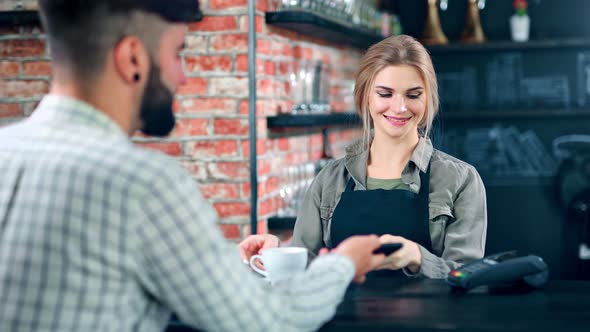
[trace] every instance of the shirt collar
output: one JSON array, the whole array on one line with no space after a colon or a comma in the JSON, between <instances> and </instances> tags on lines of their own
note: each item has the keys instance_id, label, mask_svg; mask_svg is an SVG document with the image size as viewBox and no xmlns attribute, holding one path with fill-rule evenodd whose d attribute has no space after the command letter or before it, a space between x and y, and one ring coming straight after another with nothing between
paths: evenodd
<instances>
[{"instance_id":1,"label":"shirt collar","mask_svg":"<svg viewBox=\"0 0 590 332\"><path fill-rule=\"evenodd\" d=\"M112 119L103 112L99 110L87 103L77 99L59 95L51 94L44 97L35 111L31 116L31 121L41 121L58 122L62 124L67 123L79 126L89 127L110 133L128 136Z\"/></svg>"},{"instance_id":2,"label":"shirt collar","mask_svg":"<svg viewBox=\"0 0 590 332\"><path fill-rule=\"evenodd\" d=\"M433 147L431 142L429 138L420 137L418 144L414 150L410 159L422 172L426 172L433 152Z\"/></svg>"},{"instance_id":3,"label":"shirt collar","mask_svg":"<svg viewBox=\"0 0 590 332\"><path fill-rule=\"evenodd\" d=\"M407 184L415 184L419 188L420 183L418 169L423 172L426 172L433 153L433 147L430 138L420 137L418 144L411 155L410 160L402 172L402 181ZM355 182L366 188L366 174L368 155L368 149L362 139L355 142L346 148L345 164L349 173L355 180Z\"/></svg>"}]
</instances>

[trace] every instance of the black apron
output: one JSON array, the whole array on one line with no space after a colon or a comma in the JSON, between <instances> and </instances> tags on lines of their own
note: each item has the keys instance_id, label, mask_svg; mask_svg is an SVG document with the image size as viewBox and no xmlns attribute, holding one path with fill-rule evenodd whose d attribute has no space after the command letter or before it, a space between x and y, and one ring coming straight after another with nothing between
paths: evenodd
<instances>
[{"instance_id":1,"label":"black apron","mask_svg":"<svg viewBox=\"0 0 590 332\"><path fill-rule=\"evenodd\" d=\"M354 191L355 182L351 177L333 213L330 227L331 241L331 247L334 248L344 240L353 235L360 235L375 234L379 236L389 234L403 237L421 245L428 250L432 251L429 227L429 210L428 205L430 166L425 173L420 171L420 178L421 186L418 194L405 190L386 190L382 189ZM368 276L385 275L399 277L405 276L401 271L384 270L371 272Z\"/></svg>"}]
</instances>

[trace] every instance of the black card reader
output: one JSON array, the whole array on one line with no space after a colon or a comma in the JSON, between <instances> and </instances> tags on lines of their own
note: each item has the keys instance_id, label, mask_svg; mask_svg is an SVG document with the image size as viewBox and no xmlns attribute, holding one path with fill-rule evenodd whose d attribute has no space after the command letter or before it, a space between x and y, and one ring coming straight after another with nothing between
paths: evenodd
<instances>
[{"instance_id":1,"label":"black card reader","mask_svg":"<svg viewBox=\"0 0 590 332\"><path fill-rule=\"evenodd\" d=\"M521 284L530 287L537 288L543 286L546 282L548 278L548 267L541 257L533 255L523 255L519 254L515 251L508 251L488 256L465 265L457 269L450 271L446 279L448 284L455 290L461 290L466 291L476 287L486 285L492 287L497 287Z\"/></svg>"}]
</instances>

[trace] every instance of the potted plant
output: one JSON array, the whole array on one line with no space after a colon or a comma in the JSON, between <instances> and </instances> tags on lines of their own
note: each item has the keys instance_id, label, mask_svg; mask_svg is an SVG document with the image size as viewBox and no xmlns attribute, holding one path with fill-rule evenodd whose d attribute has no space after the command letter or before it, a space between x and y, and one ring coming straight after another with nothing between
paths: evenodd
<instances>
[{"instance_id":1,"label":"potted plant","mask_svg":"<svg viewBox=\"0 0 590 332\"><path fill-rule=\"evenodd\" d=\"M527 13L528 2L525 0L513 0L513 6L515 10L514 16L513 14L510 19L511 34L513 41L519 42L528 41L529 37L530 23L530 19Z\"/></svg>"}]
</instances>

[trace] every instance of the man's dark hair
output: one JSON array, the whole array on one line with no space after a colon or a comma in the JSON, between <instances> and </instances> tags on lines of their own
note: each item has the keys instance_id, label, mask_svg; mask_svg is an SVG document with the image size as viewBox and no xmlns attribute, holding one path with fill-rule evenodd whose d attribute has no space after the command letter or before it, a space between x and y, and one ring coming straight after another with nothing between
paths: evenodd
<instances>
[{"instance_id":1,"label":"man's dark hair","mask_svg":"<svg viewBox=\"0 0 590 332\"><path fill-rule=\"evenodd\" d=\"M154 51L155 41L159 40L160 34L156 32L157 21L164 22L192 22L199 12L197 0L39 0L39 7L43 25L47 34L52 57L55 62L61 64L66 64L80 80L92 79L95 75L101 71L106 56L121 38L127 35L136 35Z\"/></svg>"}]
</instances>

